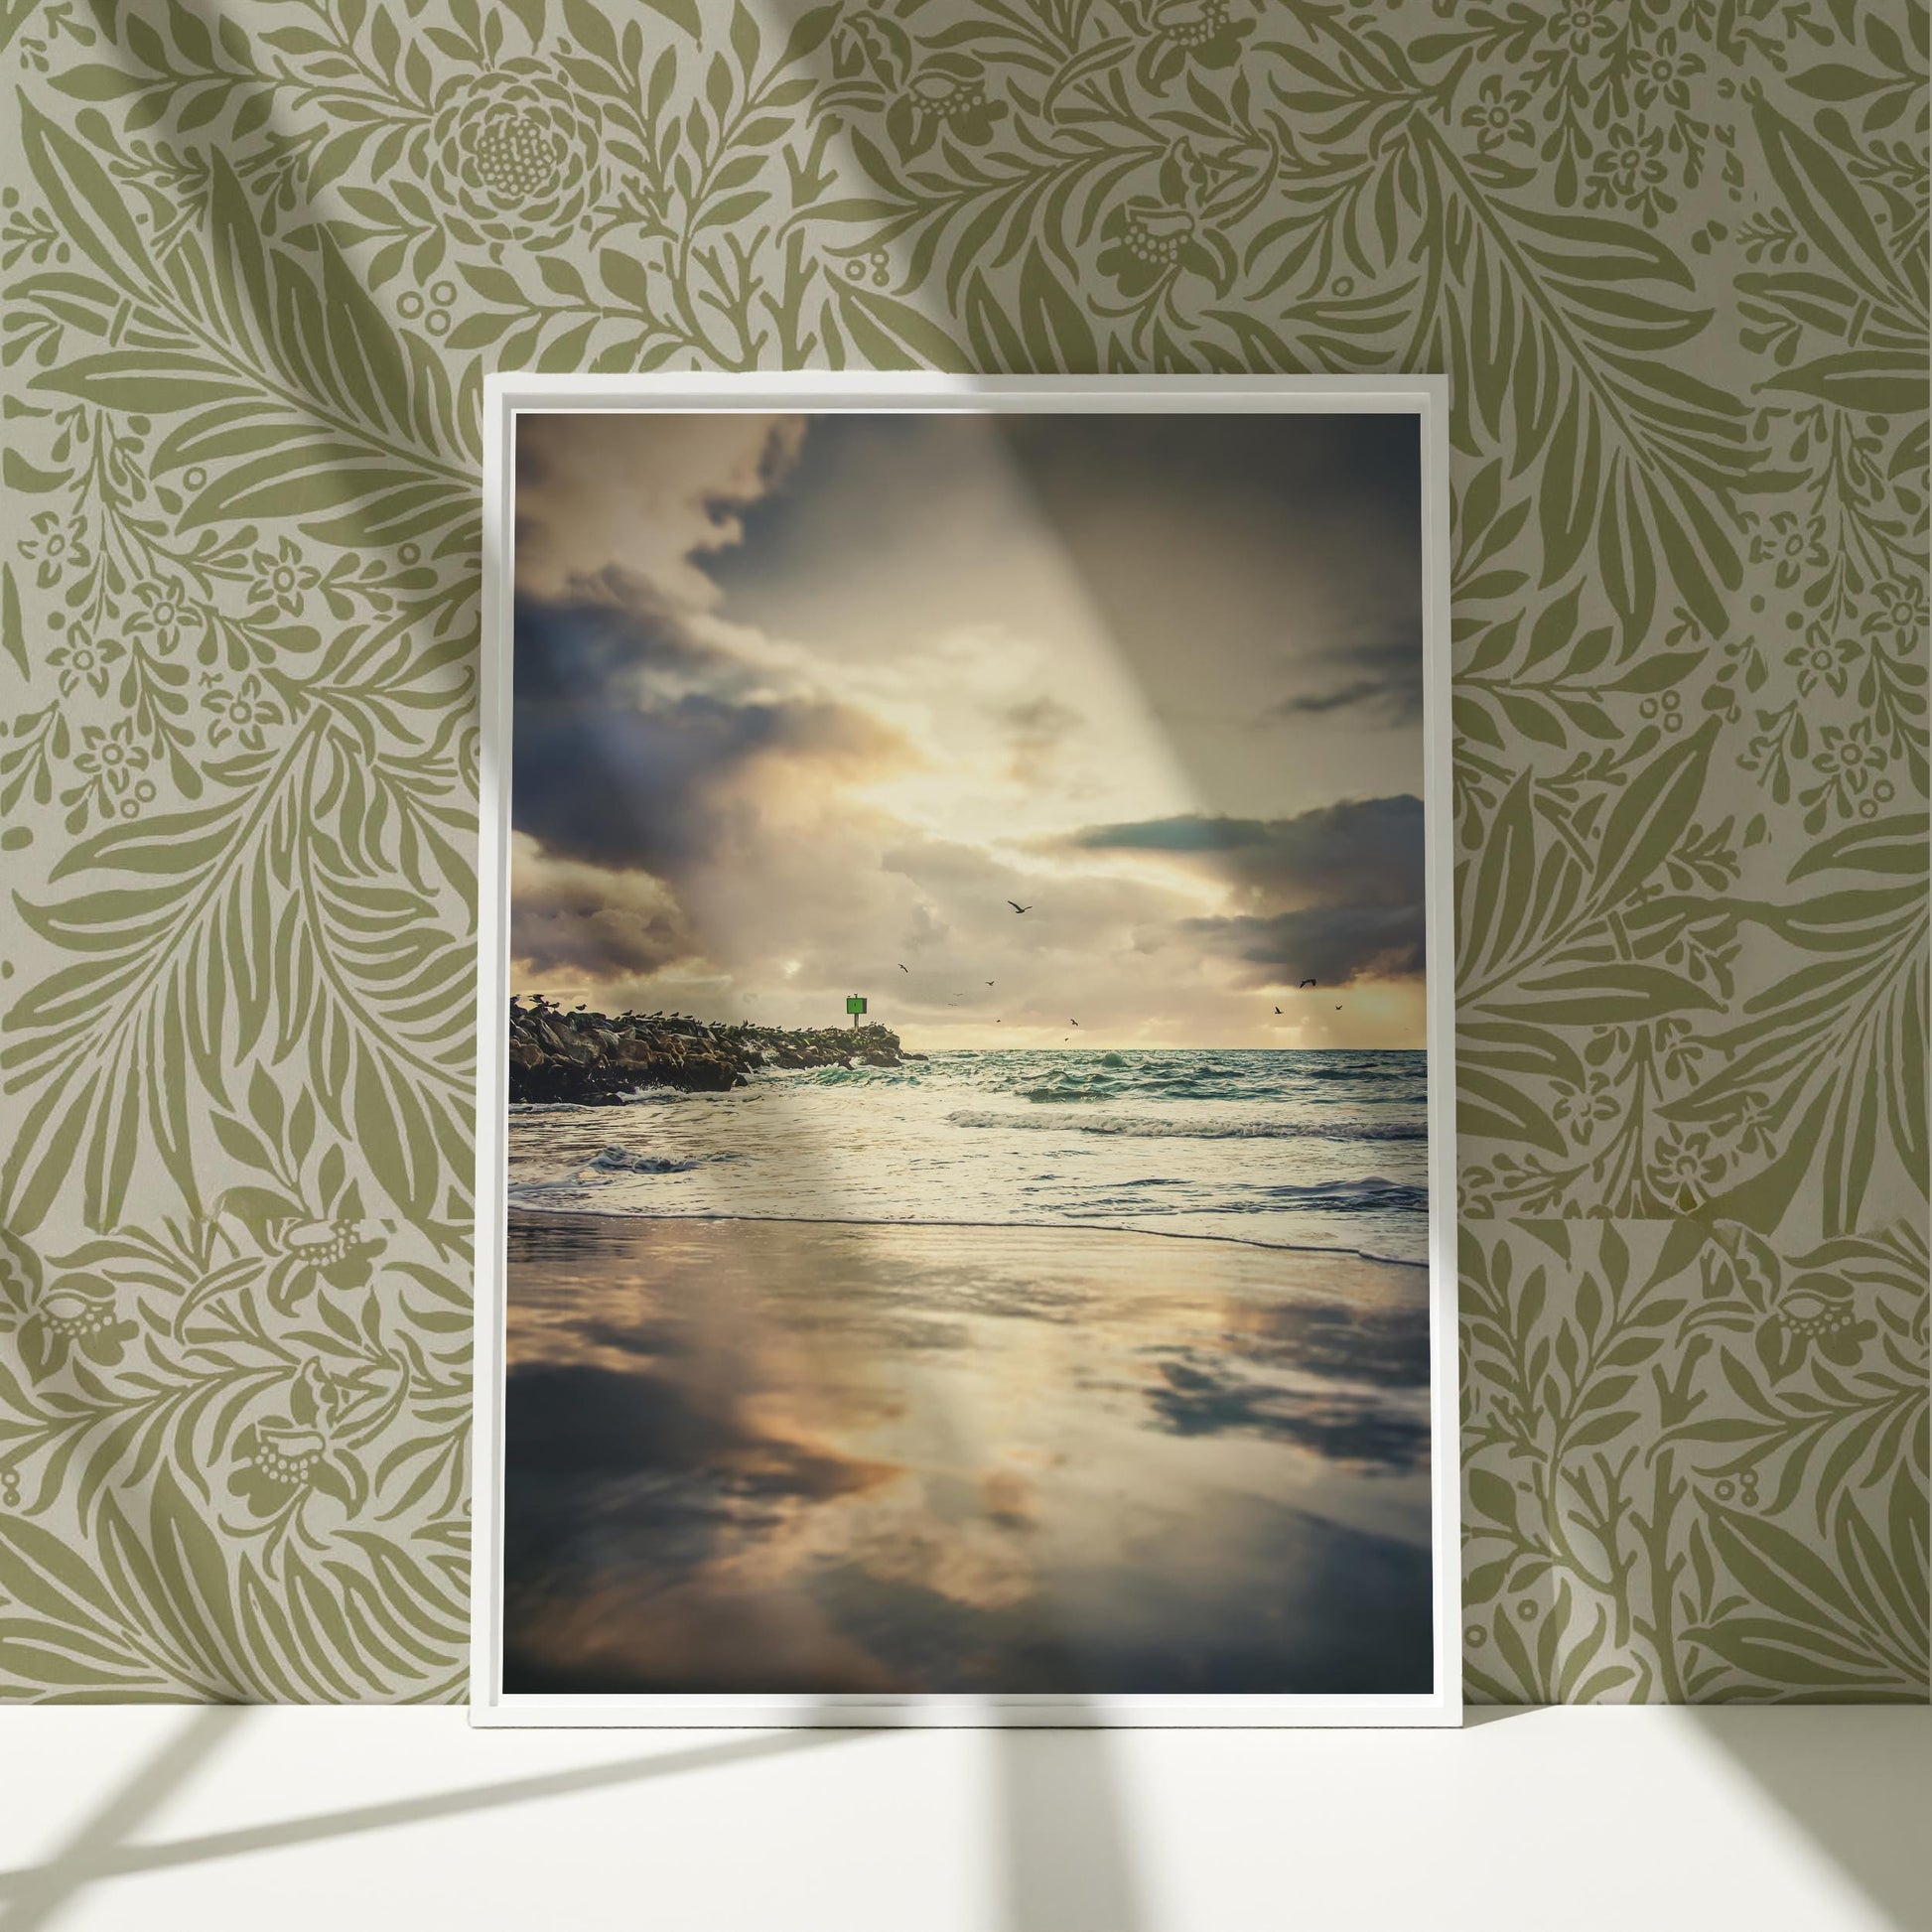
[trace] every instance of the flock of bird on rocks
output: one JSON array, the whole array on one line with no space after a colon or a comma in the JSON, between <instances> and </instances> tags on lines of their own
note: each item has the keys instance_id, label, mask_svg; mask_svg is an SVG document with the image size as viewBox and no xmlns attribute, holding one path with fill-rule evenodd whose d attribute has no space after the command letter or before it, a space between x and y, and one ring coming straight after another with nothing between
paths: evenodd
<instances>
[{"instance_id":1,"label":"flock of bird on rocks","mask_svg":"<svg viewBox=\"0 0 1932 1932\"><path fill-rule=\"evenodd\" d=\"M541 995L512 997L509 1007L508 1097L514 1103L570 1102L580 1104L618 1101L641 1086L663 1085L696 1092L715 1092L746 1084L757 1069L864 1065L890 1067L926 1056L903 1052L897 1035L883 1026L784 1029L742 1023L713 1025L679 1013L602 1015L582 1004L570 1011Z\"/></svg>"}]
</instances>

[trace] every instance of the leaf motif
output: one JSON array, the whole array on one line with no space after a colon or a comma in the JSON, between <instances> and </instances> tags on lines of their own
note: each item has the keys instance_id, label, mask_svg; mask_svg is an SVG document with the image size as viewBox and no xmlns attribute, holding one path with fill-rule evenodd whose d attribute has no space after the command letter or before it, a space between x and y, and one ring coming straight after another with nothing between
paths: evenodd
<instances>
[{"instance_id":1,"label":"leaf motif","mask_svg":"<svg viewBox=\"0 0 1932 1932\"><path fill-rule=\"evenodd\" d=\"M839 287L840 313L869 365L884 369L921 367L959 370L966 365L958 349L941 328L915 308L897 298L845 283Z\"/></svg>"},{"instance_id":2,"label":"leaf motif","mask_svg":"<svg viewBox=\"0 0 1932 1932\"><path fill-rule=\"evenodd\" d=\"M1863 349L1817 357L1767 379L1764 388L1814 397L1848 411L1921 418L1928 405L1928 376L1922 361L1907 354Z\"/></svg>"},{"instance_id":3,"label":"leaf motif","mask_svg":"<svg viewBox=\"0 0 1932 1932\"><path fill-rule=\"evenodd\" d=\"M98 408L154 414L199 410L254 393L248 383L233 368L185 354L171 358L158 357L154 352L112 351L102 354L79 357L37 375L34 387L76 397Z\"/></svg>"},{"instance_id":4,"label":"leaf motif","mask_svg":"<svg viewBox=\"0 0 1932 1932\"><path fill-rule=\"evenodd\" d=\"M1762 1609L1756 1614L1724 1618L1699 1632L1700 1638L1757 1676L1797 1686L1876 1680L1882 1684L1896 1671L1898 1660L1846 1584L1837 1565L1775 1523L1712 1507L1706 1515L1717 1552Z\"/></svg>"},{"instance_id":5,"label":"leaf motif","mask_svg":"<svg viewBox=\"0 0 1932 1932\"><path fill-rule=\"evenodd\" d=\"M1526 1142L1561 1158L1567 1151L1567 1145L1544 1111L1529 1094L1507 1080L1465 1063L1457 1071L1457 1112L1459 1131L1468 1136Z\"/></svg>"},{"instance_id":6,"label":"leaf motif","mask_svg":"<svg viewBox=\"0 0 1932 1932\"><path fill-rule=\"evenodd\" d=\"M1678 743L1661 751L1630 782L1607 818L1596 858L1595 902L1605 906L1619 903L1650 877L1667 853L1683 838L1704 787L1718 728L1715 718Z\"/></svg>"},{"instance_id":7,"label":"leaf motif","mask_svg":"<svg viewBox=\"0 0 1932 1932\"><path fill-rule=\"evenodd\" d=\"M1099 346L1083 309L1050 267L1038 248L1030 250L1021 270L1019 312L1021 335L1028 360L1024 366L1042 371L1089 373L1099 369Z\"/></svg>"},{"instance_id":8,"label":"leaf motif","mask_svg":"<svg viewBox=\"0 0 1932 1932\"><path fill-rule=\"evenodd\" d=\"M21 100L21 140L35 179L64 234L86 253L115 283L126 288L133 279L130 266L147 258L147 245L105 170L78 142L45 116L31 100Z\"/></svg>"},{"instance_id":9,"label":"leaf motif","mask_svg":"<svg viewBox=\"0 0 1932 1932\"><path fill-rule=\"evenodd\" d=\"M32 671L27 655L21 601L11 565L0 565L0 647L14 663L23 678L31 677Z\"/></svg>"},{"instance_id":10,"label":"leaf motif","mask_svg":"<svg viewBox=\"0 0 1932 1932\"><path fill-rule=\"evenodd\" d=\"M1496 1001L1494 1011L1521 1020L1536 1019L1541 1025L1587 1025L1647 1024L1688 1011L1715 1011L1720 1003L1708 989L1669 969L1633 962L1607 961L1555 973L1525 976L1520 983L1522 992L1534 998Z\"/></svg>"},{"instance_id":11,"label":"leaf motif","mask_svg":"<svg viewBox=\"0 0 1932 1932\"><path fill-rule=\"evenodd\" d=\"M1869 212L1853 177L1818 140L1776 110L1762 93L1752 105L1752 122L1770 174L1807 239L1872 299L1884 304L1894 299L1896 261Z\"/></svg>"},{"instance_id":12,"label":"leaf motif","mask_svg":"<svg viewBox=\"0 0 1932 1932\"><path fill-rule=\"evenodd\" d=\"M1855 823L1815 843L1794 861L1788 876L1794 882L1827 870L1843 867L1917 878L1932 870L1932 820L1917 812Z\"/></svg>"}]
</instances>

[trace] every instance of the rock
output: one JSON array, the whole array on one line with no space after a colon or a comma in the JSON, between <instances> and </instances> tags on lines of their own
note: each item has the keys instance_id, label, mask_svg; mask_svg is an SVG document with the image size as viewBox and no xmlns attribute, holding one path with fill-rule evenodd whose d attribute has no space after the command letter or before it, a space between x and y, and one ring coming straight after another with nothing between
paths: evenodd
<instances>
[{"instance_id":1,"label":"rock","mask_svg":"<svg viewBox=\"0 0 1932 1932\"><path fill-rule=\"evenodd\" d=\"M747 1024L710 1026L681 1016L566 1014L555 1008L511 1007L509 1013L509 1080L511 1101L568 1101L583 1104L615 1103L638 1086L659 1085L694 1092L722 1092L747 1083L758 1067L896 1066L914 1056L902 1053L897 1035L881 1026L789 1031Z\"/></svg>"}]
</instances>

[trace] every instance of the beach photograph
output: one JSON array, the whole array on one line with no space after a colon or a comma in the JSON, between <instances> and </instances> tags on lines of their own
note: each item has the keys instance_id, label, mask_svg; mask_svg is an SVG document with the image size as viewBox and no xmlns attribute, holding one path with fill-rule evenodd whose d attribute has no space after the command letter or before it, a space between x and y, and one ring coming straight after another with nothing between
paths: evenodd
<instances>
[{"instance_id":1,"label":"beach photograph","mask_svg":"<svg viewBox=\"0 0 1932 1932\"><path fill-rule=\"evenodd\" d=\"M1419 416L1402 410L611 410L517 412L508 737L507 1218L500 1398L500 1692L513 1697L1428 1697L1436 1688L1422 448Z\"/></svg>"}]
</instances>

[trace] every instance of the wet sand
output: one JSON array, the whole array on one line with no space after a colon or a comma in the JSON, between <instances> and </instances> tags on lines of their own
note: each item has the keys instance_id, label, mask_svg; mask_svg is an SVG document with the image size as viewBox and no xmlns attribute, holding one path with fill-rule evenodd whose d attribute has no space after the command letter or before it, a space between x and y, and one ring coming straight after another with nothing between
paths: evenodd
<instances>
[{"instance_id":1,"label":"wet sand","mask_svg":"<svg viewBox=\"0 0 1932 1932\"><path fill-rule=\"evenodd\" d=\"M1426 1271L1336 1255L1106 1230L661 1219L516 1212L510 1216L505 1523L505 1691L527 1693L1417 1693L1431 1688Z\"/></svg>"}]
</instances>

